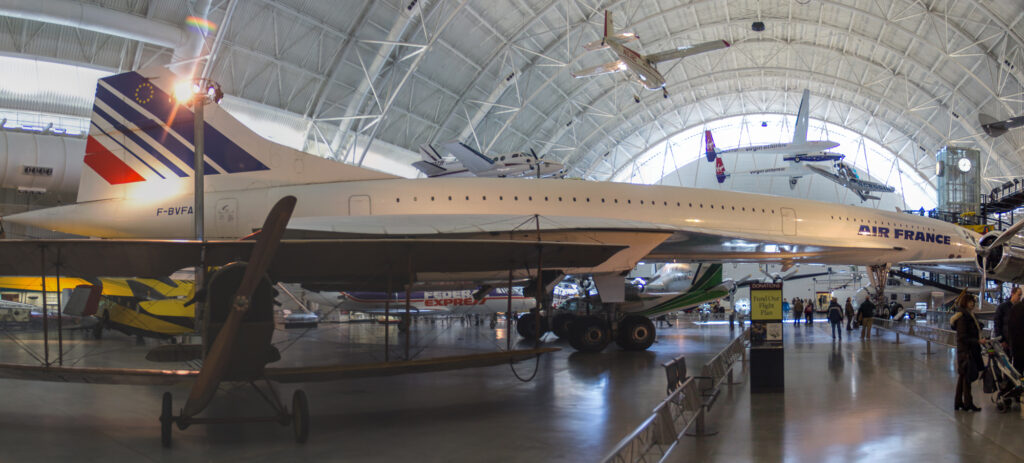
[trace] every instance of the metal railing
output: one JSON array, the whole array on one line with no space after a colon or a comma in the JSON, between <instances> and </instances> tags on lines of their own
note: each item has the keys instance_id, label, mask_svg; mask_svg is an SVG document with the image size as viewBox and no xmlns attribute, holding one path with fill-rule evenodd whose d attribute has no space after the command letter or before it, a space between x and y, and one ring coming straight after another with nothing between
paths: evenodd
<instances>
[{"instance_id":1,"label":"metal railing","mask_svg":"<svg viewBox=\"0 0 1024 463\"><path fill-rule=\"evenodd\" d=\"M746 344L749 340L750 330L748 328L732 341L720 352L702 367L700 380L707 382L707 387L703 388L705 390L718 388L723 381L727 379L729 383L733 383L732 376L732 367L735 361L740 358L746 361Z\"/></svg>"},{"instance_id":2,"label":"metal railing","mask_svg":"<svg viewBox=\"0 0 1024 463\"><path fill-rule=\"evenodd\" d=\"M718 394L718 389L726 379L732 385L732 366L738 358L746 359L746 346L750 332L749 327L703 366L701 376L688 378L654 409L652 414L635 430L617 444L603 462L623 463L664 461L691 427L696 427L695 435L704 436L704 420ZM671 385L680 372L685 372L685 358L679 357L664 365Z\"/></svg>"},{"instance_id":3,"label":"metal railing","mask_svg":"<svg viewBox=\"0 0 1024 463\"><path fill-rule=\"evenodd\" d=\"M885 329L896 333L896 343L900 342L899 336L902 334L922 339L926 341L927 351L930 352L931 343L935 343L951 347L956 347L956 331L944 329L917 323L904 321L897 321L879 318L875 318L873 322L873 327L879 329ZM984 329L980 332L982 337L991 337L990 330Z\"/></svg>"},{"instance_id":4,"label":"metal railing","mask_svg":"<svg viewBox=\"0 0 1024 463\"><path fill-rule=\"evenodd\" d=\"M732 314L728 313L712 313L696 312L677 314L674 320L690 322L728 321L730 320ZM733 319L735 323L743 323L747 321L747 314L737 312Z\"/></svg>"}]
</instances>

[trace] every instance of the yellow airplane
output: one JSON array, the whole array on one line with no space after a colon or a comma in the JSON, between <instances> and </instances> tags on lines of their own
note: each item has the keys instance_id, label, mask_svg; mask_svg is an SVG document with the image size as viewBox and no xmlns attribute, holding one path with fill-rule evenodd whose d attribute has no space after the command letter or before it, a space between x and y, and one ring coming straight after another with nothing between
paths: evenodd
<instances>
[{"instance_id":1,"label":"yellow airplane","mask_svg":"<svg viewBox=\"0 0 1024 463\"><path fill-rule=\"evenodd\" d=\"M46 278L47 292L71 290L71 295L65 308L65 313L84 317L93 316L100 320L93 328L93 336L100 340L104 329L113 328L126 334L165 339L195 332L194 315L194 304L190 303L194 294L194 285L192 281L161 279L119 278L100 278L97 282L74 278L61 278L59 288L54 278ZM0 277L0 291L41 292L40 277Z\"/></svg>"}]
</instances>

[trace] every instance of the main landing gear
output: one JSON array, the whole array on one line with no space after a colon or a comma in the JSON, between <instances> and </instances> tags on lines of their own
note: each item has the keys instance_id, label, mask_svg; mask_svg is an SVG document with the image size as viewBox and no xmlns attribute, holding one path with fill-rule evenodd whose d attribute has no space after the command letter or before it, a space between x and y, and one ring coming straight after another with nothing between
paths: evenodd
<instances>
[{"instance_id":1,"label":"main landing gear","mask_svg":"<svg viewBox=\"0 0 1024 463\"><path fill-rule=\"evenodd\" d=\"M535 309L525 313L518 318L516 325L517 333L524 338L533 340L538 338L549 330L548 321L547 317L542 317Z\"/></svg>"},{"instance_id":2,"label":"main landing gear","mask_svg":"<svg viewBox=\"0 0 1024 463\"><path fill-rule=\"evenodd\" d=\"M645 316L627 315L612 324L604 315L578 315L568 312L561 312L552 317L550 325L555 335L568 341L575 350L583 352L601 352L613 341L623 350L640 351L648 349L656 339L656 330L652 321ZM533 313L527 313L520 317L517 326L518 333L526 339L535 339L538 320L540 320L542 333L547 331L546 319Z\"/></svg>"},{"instance_id":3,"label":"main landing gear","mask_svg":"<svg viewBox=\"0 0 1024 463\"><path fill-rule=\"evenodd\" d=\"M204 418L173 416L172 397L171 392L165 392L162 397L162 408L159 420L161 425L161 443L163 447L170 448L172 440L171 436L172 424L176 424L180 430L184 430L193 424L209 424L263 422L276 422L282 426L292 426L295 442L304 443L308 440L310 428L310 418L307 395L301 389L294 392L292 398L292 405L290 413L281 400L269 381L266 384L267 393L253 382L249 383L276 413L271 416Z\"/></svg>"},{"instance_id":4,"label":"main landing gear","mask_svg":"<svg viewBox=\"0 0 1024 463\"><path fill-rule=\"evenodd\" d=\"M662 88L663 94L663 98L667 99L668 97L669 99L669 94L667 90L668 89L664 87Z\"/></svg>"}]
</instances>

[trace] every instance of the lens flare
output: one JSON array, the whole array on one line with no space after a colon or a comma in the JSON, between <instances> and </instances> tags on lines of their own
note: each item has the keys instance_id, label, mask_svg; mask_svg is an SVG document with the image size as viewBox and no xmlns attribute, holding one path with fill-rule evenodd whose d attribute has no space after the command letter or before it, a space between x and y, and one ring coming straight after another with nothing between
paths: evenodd
<instances>
[{"instance_id":1,"label":"lens flare","mask_svg":"<svg viewBox=\"0 0 1024 463\"><path fill-rule=\"evenodd\" d=\"M204 34L216 32L218 26L216 24L205 19L193 16L186 17L186 25L191 29Z\"/></svg>"}]
</instances>

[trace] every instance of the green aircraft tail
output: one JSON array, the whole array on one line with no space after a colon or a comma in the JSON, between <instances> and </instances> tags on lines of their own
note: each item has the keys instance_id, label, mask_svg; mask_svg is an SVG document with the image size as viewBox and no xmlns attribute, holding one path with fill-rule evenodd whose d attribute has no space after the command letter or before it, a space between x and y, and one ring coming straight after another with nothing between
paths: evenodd
<instances>
[{"instance_id":1,"label":"green aircraft tail","mask_svg":"<svg viewBox=\"0 0 1024 463\"><path fill-rule=\"evenodd\" d=\"M699 269L695 276L689 289L675 297L636 314L650 317L673 311L685 309L728 296L729 292L722 286L723 280L722 276L723 270L721 264L710 264Z\"/></svg>"}]
</instances>

